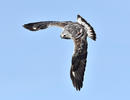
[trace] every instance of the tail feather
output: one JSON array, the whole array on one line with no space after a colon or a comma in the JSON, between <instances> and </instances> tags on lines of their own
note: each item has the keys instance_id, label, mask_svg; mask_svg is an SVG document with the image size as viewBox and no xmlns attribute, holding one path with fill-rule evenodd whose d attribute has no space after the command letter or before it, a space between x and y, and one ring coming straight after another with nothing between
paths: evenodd
<instances>
[{"instance_id":1,"label":"tail feather","mask_svg":"<svg viewBox=\"0 0 130 100\"><path fill-rule=\"evenodd\" d=\"M86 31L87 31L88 37L95 41L96 39L96 34L92 26L83 18L79 15L77 15L77 17L78 23L79 23L85 27Z\"/></svg>"}]
</instances>

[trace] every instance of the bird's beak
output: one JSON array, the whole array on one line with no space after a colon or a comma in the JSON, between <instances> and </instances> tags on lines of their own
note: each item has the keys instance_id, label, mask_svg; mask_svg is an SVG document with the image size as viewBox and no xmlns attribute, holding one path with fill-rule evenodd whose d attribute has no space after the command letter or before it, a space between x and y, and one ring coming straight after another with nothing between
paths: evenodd
<instances>
[{"instance_id":1,"label":"bird's beak","mask_svg":"<svg viewBox=\"0 0 130 100\"><path fill-rule=\"evenodd\" d=\"M63 34L60 35L61 39L69 39L71 38L67 37Z\"/></svg>"}]
</instances>

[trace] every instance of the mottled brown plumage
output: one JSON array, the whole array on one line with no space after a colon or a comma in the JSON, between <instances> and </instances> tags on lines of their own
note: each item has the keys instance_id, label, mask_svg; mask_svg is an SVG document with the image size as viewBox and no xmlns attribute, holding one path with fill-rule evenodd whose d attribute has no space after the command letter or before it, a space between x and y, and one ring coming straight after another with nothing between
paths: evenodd
<instances>
[{"instance_id":1,"label":"mottled brown plumage","mask_svg":"<svg viewBox=\"0 0 130 100\"><path fill-rule=\"evenodd\" d=\"M87 51L88 44L87 43L87 36L94 40L96 40L96 35L94 30L92 26L83 18L79 15L77 15L77 21L79 22L65 21L61 22L57 21L45 21L32 23L24 24L24 28L29 29L31 31L37 31L41 29L45 29L49 27L50 26L56 26L62 28L63 30L62 34L61 35L60 34L61 38L68 39L72 39L74 42L75 47L74 48L74 53L72 57L72 63L70 71L70 75L73 85L76 89L76 90L80 90L81 89L83 85L84 75L86 65Z\"/></svg>"},{"instance_id":2,"label":"mottled brown plumage","mask_svg":"<svg viewBox=\"0 0 130 100\"><path fill-rule=\"evenodd\" d=\"M82 89L84 77L84 73L86 64L87 52L87 46L86 37L84 34L84 36L80 38L75 40L74 38L74 42L75 46L73 57L72 55L72 63L71 67L70 74L73 84L76 89L76 90L80 90L81 87Z\"/></svg>"}]
</instances>

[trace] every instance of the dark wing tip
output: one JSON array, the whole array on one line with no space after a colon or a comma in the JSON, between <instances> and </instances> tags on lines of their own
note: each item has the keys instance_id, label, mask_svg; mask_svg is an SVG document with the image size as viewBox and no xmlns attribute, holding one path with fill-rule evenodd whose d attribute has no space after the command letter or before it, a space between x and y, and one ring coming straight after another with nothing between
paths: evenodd
<instances>
[{"instance_id":1,"label":"dark wing tip","mask_svg":"<svg viewBox=\"0 0 130 100\"><path fill-rule=\"evenodd\" d=\"M82 54L75 54L79 52L77 52L75 53L72 58L72 63L70 72L70 76L74 87L75 87L77 91L81 91L80 90L83 86L84 75L86 64L87 53L86 48L86 46L88 45L84 44L83 49L84 47L83 52Z\"/></svg>"},{"instance_id":2,"label":"dark wing tip","mask_svg":"<svg viewBox=\"0 0 130 100\"><path fill-rule=\"evenodd\" d=\"M33 24L31 23L27 24L24 24L23 27L31 31L35 31L37 30L33 28Z\"/></svg>"},{"instance_id":3,"label":"dark wing tip","mask_svg":"<svg viewBox=\"0 0 130 100\"><path fill-rule=\"evenodd\" d=\"M76 89L77 91L81 91L80 90L83 86L83 78L82 80L78 80L73 76L72 71L71 69L70 75L73 85Z\"/></svg>"}]
</instances>

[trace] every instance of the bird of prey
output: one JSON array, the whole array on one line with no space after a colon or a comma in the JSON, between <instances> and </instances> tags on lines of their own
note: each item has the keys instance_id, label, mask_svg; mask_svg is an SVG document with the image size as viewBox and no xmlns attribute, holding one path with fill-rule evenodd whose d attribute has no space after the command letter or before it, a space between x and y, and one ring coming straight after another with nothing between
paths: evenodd
<instances>
[{"instance_id":1,"label":"bird of prey","mask_svg":"<svg viewBox=\"0 0 130 100\"><path fill-rule=\"evenodd\" d=\"M22 25L25 26L23 27L31 31L37 31L43 29L45 29L52 26L56 26L62 28L63 30L63 31L60 36L61 38L66 39L72 39L74 42L74 53L72 57L72 62L70 72L70 77L72 81L73 85L76 89L80 91L80 89L81 89L83 85L84 75L86 65L87 51L88 45L87 41L87 37L88 37L95 41L96 39L96 34L93 28L84 18L79 15L77 15L77 22L67 21L45 21L30 23Z\"/></svg>"}]
</instances>

